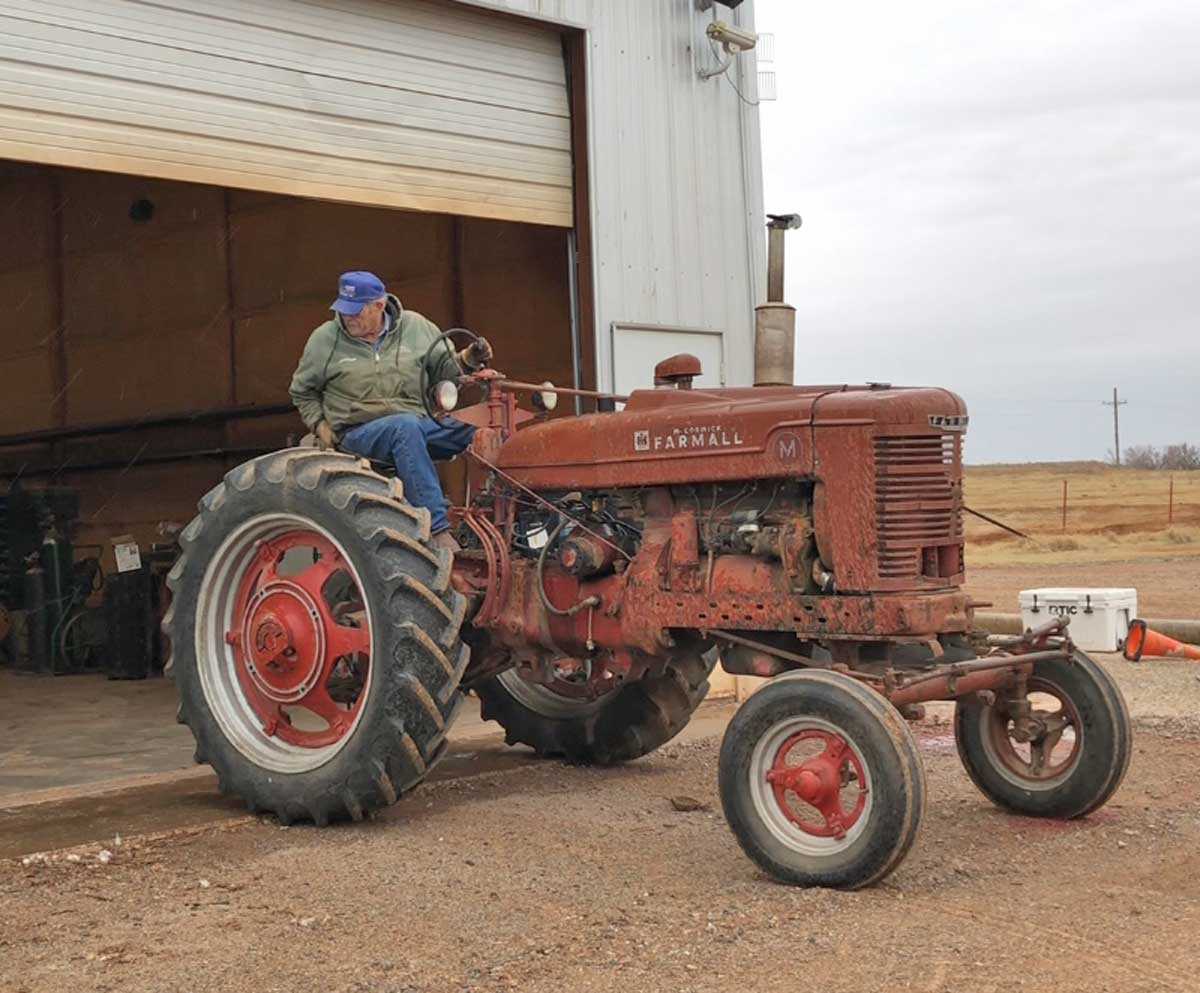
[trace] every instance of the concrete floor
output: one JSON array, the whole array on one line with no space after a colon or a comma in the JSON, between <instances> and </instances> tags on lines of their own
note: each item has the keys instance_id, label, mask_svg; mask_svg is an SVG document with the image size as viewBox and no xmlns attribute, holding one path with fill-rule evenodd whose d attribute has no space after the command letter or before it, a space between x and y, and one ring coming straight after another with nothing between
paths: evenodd
<instances>
[{"instance_id":1,"label":"concrete floor","mask_svg":"<svg viewBox=\"0 0 1200 993\"><path fill-rule=\"evenodd\" d=\"M176 692L173 683L161 678L136 681L111 681L100 675L48 677L16 674L0 669L0 802L21 793L80 786L153 774L169 773L192 768L193 743L189 730L175 722Z\"/></svg>"},{"instance_id":2,"label":"concrete floor","mask_svg":"<svg viewBox=\"0 0 1200 993\"><path fill-rule=\"evenodd\" d=\"M55 795L64 797L178 780L203 773L193 762L194 742L189 729L176 722L177 697L174 683L161 677L138 681L111 681L100 675L49 677L18 675L0 669L0 807L22 806L31 800ZM452 741L476 741L500 734L498 726L482 722L472 701L467 704L453 730Z\"/></svg>"}]
</instances>

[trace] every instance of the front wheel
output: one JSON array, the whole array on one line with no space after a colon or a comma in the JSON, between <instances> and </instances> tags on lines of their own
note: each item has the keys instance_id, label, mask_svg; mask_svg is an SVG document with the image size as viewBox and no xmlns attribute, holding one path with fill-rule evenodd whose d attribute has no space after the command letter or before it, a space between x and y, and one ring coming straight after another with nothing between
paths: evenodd
<instances>
[{"instance_id":1,"label":"front wheel","mask_svg":"<svg viewBox=\"0 0 1200 993\"><path fill-rule=\"evenodd\" d=\"M846 675L827 671L804 671L776 677L740 708L725 733L719 760L719 788L726 819L746 854L767 874L790 885L856 889L879 881L899 865L916 837L926 801L924 772L914 739L906 723L883 698Z\"/></svg>"},{"instance_id":2,"label":"front wheel","mask_svg":"<svg viewBox=\"0 0 1200 993\"><path fill-rule=\"evenodd\" d=\"M959 756L970 778L985 796L1004 809L1027 816L1070 819L1081 817L1103 805L1115 792L1126 773L1132 750L1132 725L1122 693L1106 670L1078 650L1072 658L1039 663L1027 681L1027 699L1031 706L1027 729L1019 728L1008 701L998 700L991 706L976 697L960 700L956 706L955 733Z\"/></svg>"}]
</instances>

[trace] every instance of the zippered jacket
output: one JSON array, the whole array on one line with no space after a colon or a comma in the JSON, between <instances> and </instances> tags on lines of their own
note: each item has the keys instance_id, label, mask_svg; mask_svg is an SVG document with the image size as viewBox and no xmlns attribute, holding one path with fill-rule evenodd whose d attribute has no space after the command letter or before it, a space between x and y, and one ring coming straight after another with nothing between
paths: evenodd
<instances>
[{"instance_id":1,"label":"zippered jacket","mask_svg":"<svg viewBox=\"0 0 1200 993\"><path fill-rule=\"evenodd\" d=\"M389 294L386 310L392 328L376 346L349 336L337 317L316 328L310 336L290 385L290 396L311 431L324 419L339 437L346 429L393 413L426 413L420 397L420 362L440 331L436 325L418 313L404 310L398 298ZM431 358L430 384L462 374L447 339Z\"/></svg>"}]
</instances>

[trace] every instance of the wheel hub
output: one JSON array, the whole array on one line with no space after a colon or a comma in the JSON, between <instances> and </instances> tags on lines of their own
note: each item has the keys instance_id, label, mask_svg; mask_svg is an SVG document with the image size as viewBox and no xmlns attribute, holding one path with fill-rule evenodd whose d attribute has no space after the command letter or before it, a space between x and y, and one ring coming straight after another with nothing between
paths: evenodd
<instances>
[{"instance_id":1,"label":"wheel hub","mask_svg":"<svg viewBox=\"0 0 1200 993\"><path fill-rule=\"evenodd\" d=\"M1023 784L1050 785L1069 774L1081 755L1081 718L1070 696L1052 682L1038 676L1032 676L1027 681L1023 694L990 709L984 740L985 746L998 764ZM1038 697L1038 705L1034 706L1030 697Z\"/></svg>"},{"instance_id":2,"label":"wheel hub","mask_svg":"<svg viewBox=\"0 0 1200 993\"><path fill-rule=\"evenodd\" d=\"M821 837L842 839L863 813L866 800L866 779L859 759L841 735L811 728L792 735L781 745L766 776L781 811L788 820L806 833ZM796 765L789 762L792 751L806 742L816 742L824 745L824 750ZM815 810L819 818L805 817L788 798L789 792ZM852 782L858 785L857 799L848 807L843 802L842 790Z\"/></svg>"},{"instance_id":3,"label":"wheel hub","mask_svg":"<svg viewBox=\"0 0 1200 993\"><path fill-rule=\"evenodd\" d=\"M258 690L270 700L279 703L293 703L305 697L320 679L326 658L326 637L321 613L317 605L304 589L286 580L277 580L266 585L255 594L247 606L240 638L244 647L246 671Z\"/></svg>"}]
</instances>

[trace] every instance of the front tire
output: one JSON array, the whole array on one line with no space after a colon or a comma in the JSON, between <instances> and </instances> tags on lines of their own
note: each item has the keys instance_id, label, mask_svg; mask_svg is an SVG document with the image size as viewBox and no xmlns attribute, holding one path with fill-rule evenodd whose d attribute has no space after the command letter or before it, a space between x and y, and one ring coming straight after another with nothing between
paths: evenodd
<instances>
[{"instance_id":1,"label":"front tire","mask_svg":"<svg viewBox=\"0 0 1200 993\"><path fill-rule=\"evenodd\" d=\"M835 672L809 670L776 677L741 707L726 730L719 759L719 789L726 819L744 851L764 872L781 882L798 886L855 889L878 882L898 866L914 841L922 818L926 794L924 772L913 736L905 722L882 697L849 677Z\"/></svg>"},{"instance_id":2,"label":"front tire","mask_svg":"<svg viewBox=\"0 0 1200 993\"><path fill-rule=\"evenodd\" d=\"M991 707L975 697L960 700L956 705L955 734L959 756L970 778L985 796L1003 809L1027 816L1069 819L1081 817L1103 805L1113 795L1126 773L1132 752L1132 730L1128 710L1120 690L1105 669L1078 650L1072 658L1038 663L1027 682L1034 709L1052 731L1025 743L1014 739L1008 713L1001 703Z\"/></svg>"},{"instance_id":3,"label":"front tire","mask_svg":"<svg viewBox=\"0 0 1200 993\"><path fill-rule=\"evenodd\" d=\"M194 732L197 762L212 764L223 792L240 796L251 810L274 812L281 821L357 819L390 804L421 781L446 748L446 734L462 700L458 684L470 654L458 637L467 604L450 586L451 556L429 548L429 513L404 503L398 482L385 480L351 456L292 448L238 466L201 500L198 515L181 534L182 553L167 579L174 597L163 627L173 646L169 667L180 692L179 718Z\"/></svg>"}]
</instances>

